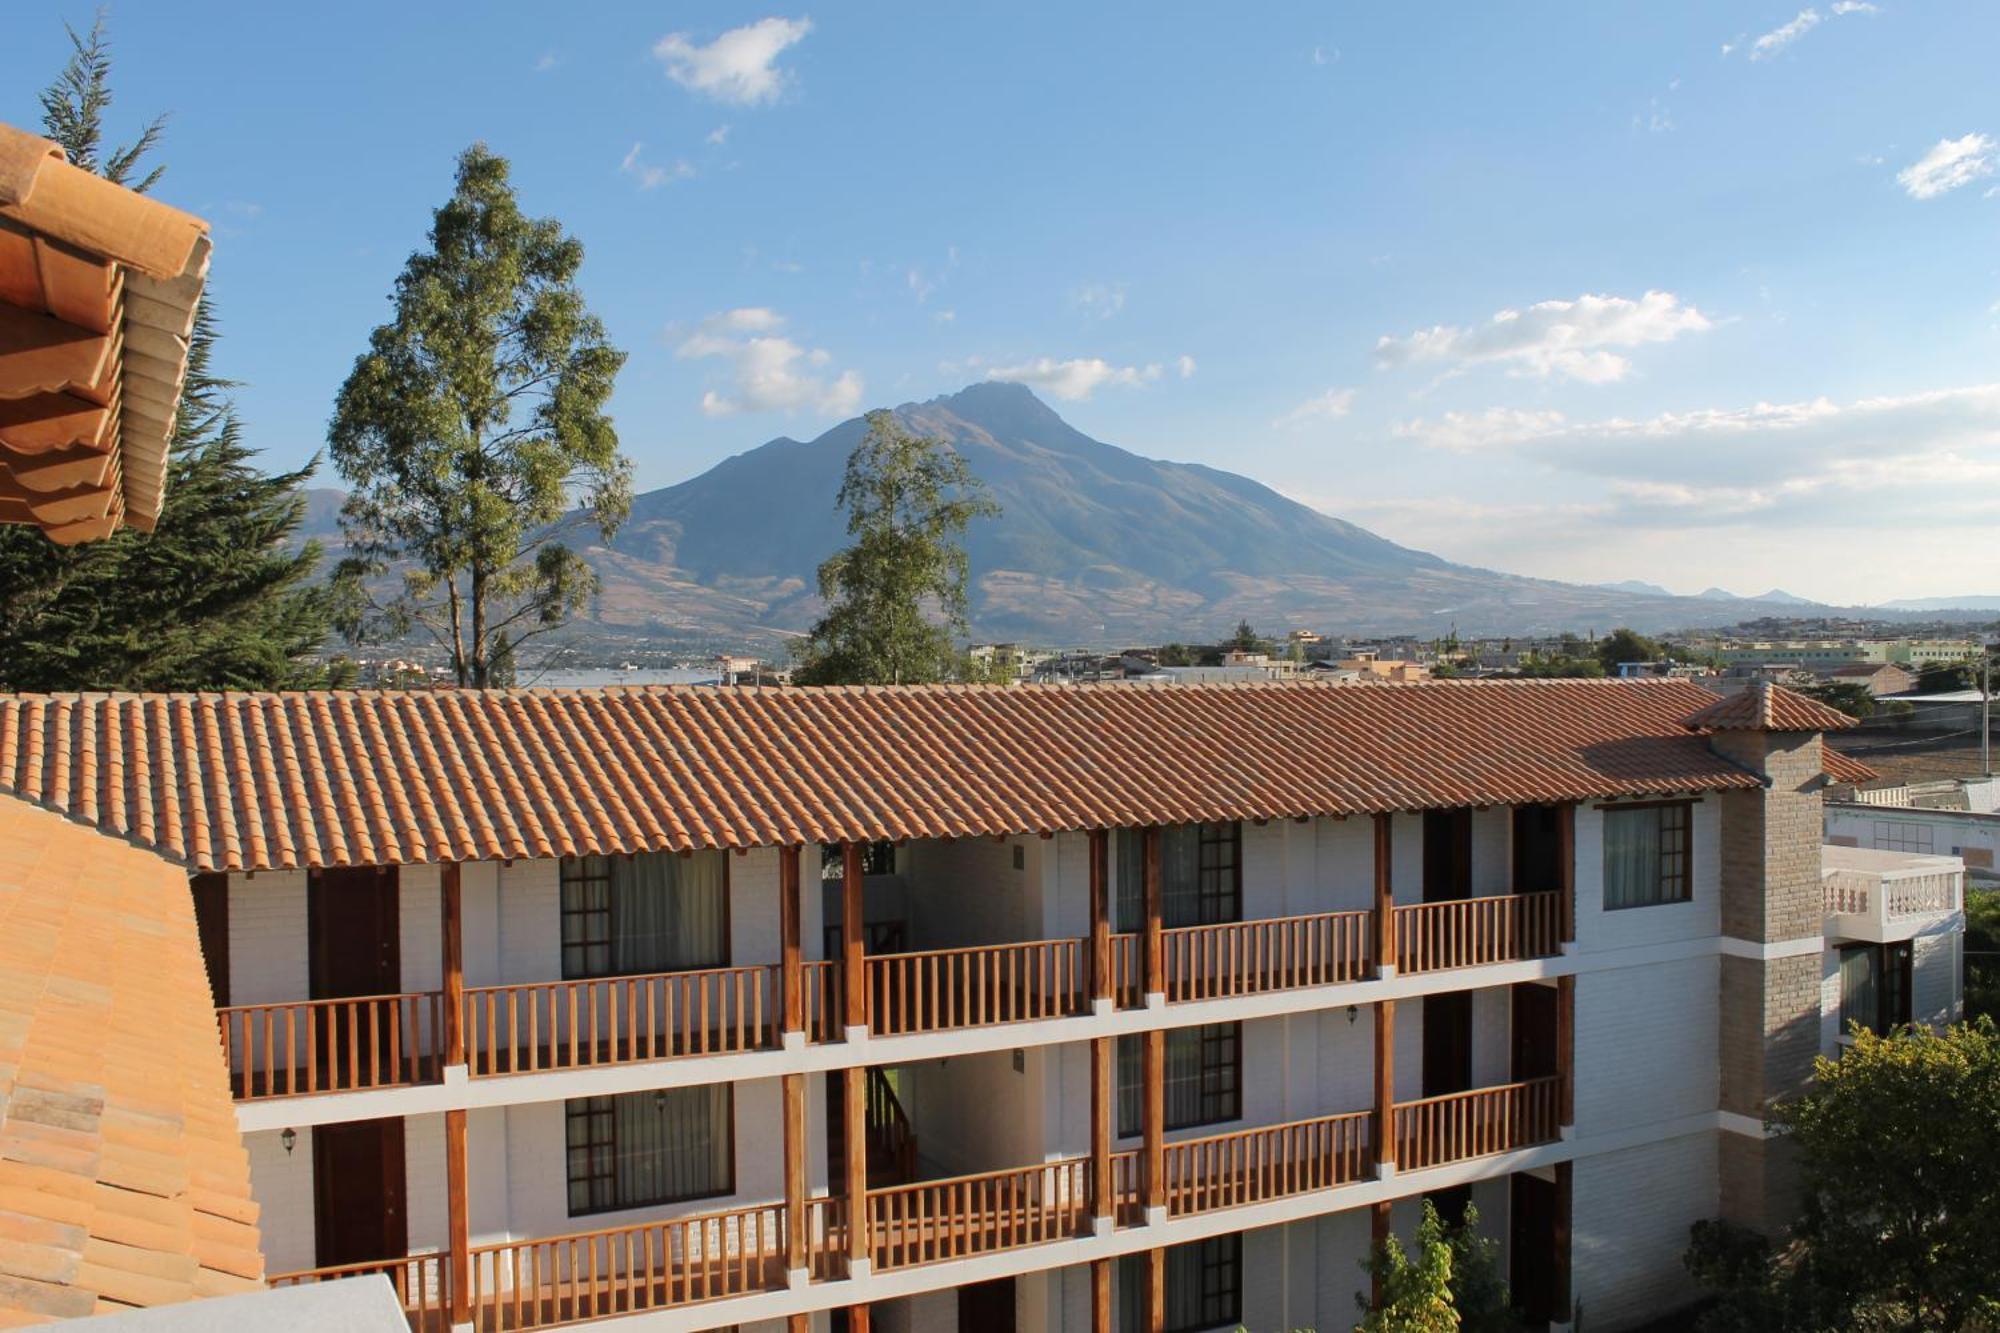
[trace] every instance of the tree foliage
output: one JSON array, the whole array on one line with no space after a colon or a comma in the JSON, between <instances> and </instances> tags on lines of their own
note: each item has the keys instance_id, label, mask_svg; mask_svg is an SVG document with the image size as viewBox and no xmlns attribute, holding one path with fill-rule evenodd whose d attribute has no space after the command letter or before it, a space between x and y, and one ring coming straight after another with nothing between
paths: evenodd
<instances>
[{"instance_id":1,"label":"tree foliage","mask_svg":"<svg viewBox=\"0 0 2000 1333\"><path fill-rule=\"evenodd\" d=\"M529 218L517 204L505 160L476 144L459 157L453 197L434 213L428 249L412 255L395 285L395 319L376 328L339 394L328 436L334 463L352 488L340 520L352 555L340 566L344 628L356 638L423 630L445 649L460 686L508 684L522 643L565 624L597 591L595 573L562 539L578 525L610 537L631 508L630 474L605 407L625 354L613 348L575 283L583 247L554 220Z\"/></svg>"},{"instance_id":2,"label":"tree foliage","mask_svg":"<svg viewBox=\"0 0 2000 1333\"><path fill-rule=\"evenodd\" d=\"M1370 1308L1366 1298L1357 1297L1365 1312L1355 1327L1356 1333L1455 1333L1462 1325L1453 1297L1454 1251L1447 1229L1431 1203L1425 1200L1412 1255L1392 1234L1363 1264L1382 1292L1380 1303Z\"/></svg>"},{"instance_id":3,"label":"tree foliage","mask_svg":"<svg viewBox=\"0 0 2000 1333\"><path fill-rule=\"evenodd\" d=\"M1800 686L1801 692L1856 719L1864 719L1873 715L1877 710L1877 701L1865 683L1827 680Z\"/></svg>"},{"instance_id":4,"label":"tree foliage","mask_svg":"<svg viewBox=\"0 0 2000 1333\"><path fill-rule=\"evenodd\" d=\"M1606 674L1615 674L1621 662L1651 662L1659 659L1662 654L1659 643L1629 628L1619 627L1598 641L1595 656Z\"/></svg>"},{"instance_id":5,"label":"tree foliage","mask_svg":"<svg viewBox=\"0 0 2000 1333\"><path fill-rule=\"evenodd\" d=\"M2000 1158L1991 1149L2000 1138L2000 1033L1984 1018L1939 1034L1918 1028L1882 1038L1858 1028L1843 1059L1818 1061L1809 1090L1774 1113L1773 1124L1796 1144L1804 1206L1790 1240L1778 1250L1725 1224L1698 1225L1687 1263L1697 1277L1720 1288L1720 1299L1703 1324L1706 1330L1942 1330L1946 1333L1989 1328L2000 1315Z\"/></svg>"},{"instance_id":6,"label":"tree foliage","mask_svg":"<svg viewBox=\"0 0 2000 1333\"><path fill-rule=\"evenodd\" d=\"M0 687L19 690L297 688L329 682L329 671L314 660L330 629L330 599L315 579L319 546L295 541L306 507L301 487L312 468L272 475L256 468L224 381L212 369L217 330L206 300L197 310L185 379L169 453L165 502L154 533L122 529L104 540L58 547L30 525L0 525ZM41 98L43 130L78 164L143 192L161 177L158 164L138 175L160 138L165 118L154 118L125 146L106 148L105 114L112 104L110 50L101 20L85 37L70 29L71 58Z\"/></svg>"},{"instance_id":7,"label":"tree foliage","mask_svg":"<svg viewBox=\"0 0 2000 1333\"><path fill-rule=\"evenodd\" d=\"M962 537L971 520L999 513L961 456L940 439L912 435L885 409L868 414L866 435L849 456L836 504L848 513L847 530L854 542L819 565L818 588L829 607L802 647L796 678L801 684L924 683L951 679L963 669L963 658L953 644L967 627L969 564Z\"/></svg>"}]
</instances>

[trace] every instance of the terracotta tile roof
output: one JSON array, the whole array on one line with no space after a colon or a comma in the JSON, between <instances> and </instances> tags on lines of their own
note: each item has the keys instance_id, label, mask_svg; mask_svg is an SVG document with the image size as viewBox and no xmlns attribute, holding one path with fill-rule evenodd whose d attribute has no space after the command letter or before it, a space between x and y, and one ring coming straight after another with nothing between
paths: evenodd
<instances>
[{"instance_id":1,"label":"terracotta tile roof","mask_svg":"<svg viewBox=\"0 0 2000 1333\"><path fill-rule=\"evenodd\" d=\"M0 1327L256 1288L264 1274L246 1153L240 1143L184 871L158 857L15 799L0 796Z\"/></svg>"},{"instance_id":2,"label":"terracotta tile roof","mask_svg":"<svg viewBox=\"0 0 2000 1333\"><path fill-rule=\"evenodd\" d=\"M33 522L62 544L104 536L122 523L150 531L163 503L166 457L186 367L189 335L211 253L206 222L68 164L53 142L0 123L0 522Z\"/></svg>"},{"instance_id":3,"label":"terracotta tile roof","mask_svg":"<svg viewBox=\"0 0 2000 1333\"><path fill-rule=\"evenodd\" d=\"M1847 714L1794 691L1759 680L1740 691L1715 700L1683 720L1688 728L1702 730L1753 730L1758 731L1823 732L1844 730L1856 725L1856 720Z\"/></svg>"},{"instance_id":4,"label":"terracotta tile roof","mask_svg":"<svg viewBox=\"0 0 2000 1333\"><path fill-rule=\"evenodd\" d=\"M161 851L197 869L255 869L1030 832L1230 818L1264 818L1753 787L1755 778L1715 754L1681 722L1712 696L1692 682L1570 680L1336 686L717 688L0 697L0 787Z\"/></svg>"}]
</instances>

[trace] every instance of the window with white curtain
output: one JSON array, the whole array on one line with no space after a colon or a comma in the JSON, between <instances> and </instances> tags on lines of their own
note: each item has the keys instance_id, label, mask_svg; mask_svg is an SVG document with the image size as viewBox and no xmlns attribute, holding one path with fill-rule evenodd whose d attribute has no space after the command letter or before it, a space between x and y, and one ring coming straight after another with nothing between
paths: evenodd
<instances>
[{"instance_id":1,"label":"window with white curtain","mask_svg":"<svg viewBox=\"0 0 2000 1333\"><path fill-rule=\"evenodd\" d=\"M1188 1333L1237 1326L1242 1317L1242 1259L1240 1234L1228 1234L1165 1249L1165 1304L1163 1326L1167 1333ZM1146 1256L1137 1253L1119 1259L1118 1325L1122 1333L1135 1333L1142 1328Z\"/></svg>"},{"instance_id":2,"label":"window with white curtain","mask_svg":"<svg viewBox=\"0 0 2000 1333\"><path fill-rule=\"evenodd\" d=\"M689 854L649 853L630 856L565 858L560 865L563 972L564 979L633 975L723 966L729 962L727 856L719 850Z\"/></svg>"},{"instance_id":3,"label":"window with white curtain","mask_svg":"<svg viewBox=\"0 0 2000 1333\"><path fill-rule=\"evenodd\" d=\"M1160 871L1163 926L1169 928L1216 924L1241 920L1241 827L1239 821L1162 826ZM1128 828L1117 830L1118 863L1114 925L1118 931L1140 931L1144 920L1144 828Z\"/></svg>"},{"instance_id":4,"label":"window with white curtain","mask_svg":"<svg viewBox=\"0 0 2000 1333\"><path fill-rule=\"evenodd\" d=\"M1163 1092L1165 1129L1169 1131L1241 1118L1241 1023L1226 1023L1171 1029L1165 1035ZM1143 1132L1143 1037L1128 1036L1117 1039L1117 1087L1118 1133L1126 1138Z\"/></svg>"},{"instance_id":5,"label":"window with white curtain","mask_svg":"<svg viewBox=\"0 0 2000 1333\"><path fill-rule=\"evenodd\" d=\"M1670 802L1605 808L1603 822L1603 858L1604 908L1614 910L1689 901L1691 897L1691 802Z\"/></svg>"},{"instance_id":6,"label":"window with white curtain","mask_svg":"<svg viewBox=\"0 0 2000 1333\"><path fill-rule=\"evenodd\" d=\"M733 1089L728 1083L569 1100L566 1104L569 1210L572 1216L726 1195L734 1192Z\"/></svg>"}]
</instances>

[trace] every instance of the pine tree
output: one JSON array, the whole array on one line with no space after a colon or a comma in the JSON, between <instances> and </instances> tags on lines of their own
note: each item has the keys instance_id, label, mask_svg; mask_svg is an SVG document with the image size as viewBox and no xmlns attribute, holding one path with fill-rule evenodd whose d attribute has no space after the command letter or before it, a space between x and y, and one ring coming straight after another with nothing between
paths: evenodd
<instances>
[{"instance_id":1,"label":"pine tree","mask_svg":"<svg viewBox=\"0 0 2000 1333\"><path fill-rule=\"evenodd\" d=\"M230 384L211 369L217 331L206 301L196 312L185 383L169 452L166 498L155 533L122 530L103 540L62 548L30 526L0 525L0 687L17 690L295 688L328 682L328 670L314 662L332 623L329 595L313 580L320 554L317 544L295 542L306 504L301 487L312 468L270 475L256 468L227 392ZM165 120L156 117L126 146L105 148L104 114L112 103L109 49L101 21L84 37L71 30L72 56L42 97L44 131L78 164L143 192L160 178L160 165L133 179L159 141Z\"/></svg>"}]
</instances>

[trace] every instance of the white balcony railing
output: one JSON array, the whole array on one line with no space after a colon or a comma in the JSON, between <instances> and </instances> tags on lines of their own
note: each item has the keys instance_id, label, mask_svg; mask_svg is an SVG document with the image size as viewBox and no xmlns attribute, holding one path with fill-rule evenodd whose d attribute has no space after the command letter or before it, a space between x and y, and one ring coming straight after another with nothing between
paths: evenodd
<instances>
[{"instance_id":1,"label":"white balcony railing","mask_svg":"<svg viewBox=\"0 0 2000 1333\"><path fill-rule=\"evenodd\" d=\"M1895 942L1913 937L1927 924L1959 911L1963 906L1964 864L1960 857L1835 846L1822 847L1822 876L1825 933L1827 937L1872 942Z\"/></svg>"}]
</instances>

